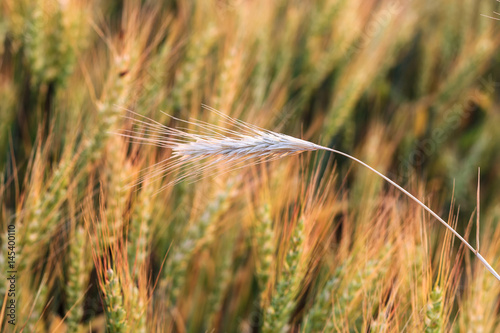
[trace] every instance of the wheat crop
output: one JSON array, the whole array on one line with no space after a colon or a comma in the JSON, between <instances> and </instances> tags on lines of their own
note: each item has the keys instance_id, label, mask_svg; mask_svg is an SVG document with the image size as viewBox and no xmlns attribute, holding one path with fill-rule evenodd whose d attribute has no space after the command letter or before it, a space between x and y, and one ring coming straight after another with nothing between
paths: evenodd
<instances>
[{"instance_id":1,"label":"wheat crop","mask_svg":"<svg viewBox=\"0 0 500 333\"><path fill-rule=\"evenodd\" d=\"M500 40L498 1L312 0L94 1L2 0L0 6L0 332L189 332L420 332L427 331L500 332L498 305L500 286L495 269L500 269L500 149L499 112Z\"/></svg>"},{"instance_id":2,"label":"wheat crop","mask_svg":"<svg viewBox=\"0 0 500 333\"><path fill-rule=\"evenodd\" d=\"M129 118L138 124L136 131L126 130L120 135L138 142L151 144L172 150L172 157L165 160L154 166L159 169L146 170L141 180L160 178L180 170L181 175L176 177L174 181L166 184L162 188L173 185L181 181L198 177L205 173L223 166L231 171L239 166L260 163L308 151L324 150L347 157L374 172L414 201L433 216L454 234L463 243L470 249L490 272L500 281L500 276L478 251L474 248L444 220L432 210L413 195L392 180L364 162L346 153L287 135L263 129L251 124L230 117L216 110L205 105L207 109L220 115L226 124L235 127L231 129L195 120L188 121L175 119L194 127L195 131L184 130L165 126L151 119L142 120L135 118Z\"/></svg>"}]
</instances>

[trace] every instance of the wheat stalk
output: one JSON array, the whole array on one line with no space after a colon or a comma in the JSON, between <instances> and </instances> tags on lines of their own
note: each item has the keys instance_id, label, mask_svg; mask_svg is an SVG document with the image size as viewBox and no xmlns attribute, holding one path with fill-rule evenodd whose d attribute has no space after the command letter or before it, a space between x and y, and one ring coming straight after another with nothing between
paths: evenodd
<instances>
[{"instance_id":1,"label":"wheat stalk","mask_svg":"<svg viewBox=\"0 0 500 333\"><path fill-rule=\"evenodd\" d=\"M228 116L206 105L201 106L219 115L225 125L233 126L234 130L193 119L188 121L169 116L173 120L186 124L188 128L182 127L172 128L128 110L137 117L126 117L134 122L136 126L131 130L125 130L117 134L141 143L172 149L170 157L148 168L144 174L134 186L146 180L160 179L174 172L178 172L175 179L163 186L160 190L187 179L195 179L208 171L213 171L221 167L227 167L233 169L251 164L256 164L308 151L324 150L344 156L367 168L382 178L414 201L451 231L459 240L469 248L490 272L500 281L500 276L484 258L456 231L449 224L417 198L392 180L364 162L344 152L283 134L270 131ZM157 168L150 173L150 168Z\"/></svg>"}]
</instances>

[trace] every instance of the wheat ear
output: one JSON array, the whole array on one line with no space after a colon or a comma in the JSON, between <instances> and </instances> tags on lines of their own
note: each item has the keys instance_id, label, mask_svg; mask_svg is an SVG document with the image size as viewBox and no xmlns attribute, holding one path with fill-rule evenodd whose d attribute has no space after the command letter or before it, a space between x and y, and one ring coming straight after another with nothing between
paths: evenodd
<instances>
[{"instance_id":1,"label":"wheat ear","mask_svg":"<svg viewBox=\"0 0 500 333\"><path fill-rule=\"evenodd\" d=\"M173 120L188 126L172 128L128 110L137 117L125 117L133 120L135 127L117 134L137 142L170 149L171 153L170 157L148 168L139 179L138 183L148 180L159 179L174 172L177 173L175 180L164 185L161 189L187 179L195 179L208 172L216 172L222 168L234 169L252 164L260 163L308 151L324 150L344 156L367 168L382 178L414 201L433 216L454 234L460 241L466 245L495 277L500 281L500 276L484 258L456 231L449 224L417 198L392 180L364 162L344 152L283 134L270 131L228 116L204 104L203 107L219 115L223 124L234 129L223 127L192 119L188 121L169 116ZM152 172L149 168L155 168Z\"/></svg>"}]
</instances>

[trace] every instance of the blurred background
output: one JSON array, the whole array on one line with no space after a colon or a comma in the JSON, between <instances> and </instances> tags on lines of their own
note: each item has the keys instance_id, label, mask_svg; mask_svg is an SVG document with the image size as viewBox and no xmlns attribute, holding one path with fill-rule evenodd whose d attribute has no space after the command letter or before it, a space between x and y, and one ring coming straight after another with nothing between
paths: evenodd
<instances>
[{"instance_id":1,"label":"blurred background","mask_svg":"<svg viewBox=\"0 0 500 333\"><path fill-rule=\"evenodd\" d=\"M194 118L225 126L218 116L201 108L202 103L255 125L332 147L361 159L418 196L476 246L476 209L479 166L481 214L480 244L484 258L500 270L500 130L500 29L498 1L325 0L311 1L139 1L3 0L0 8L0 210L2 255L0 277L0 330L10 332L302 332L358 331L498 332L500 284L440 224L365 169L342 157L314 153L230 172L160 190L174 175L130 187L170 154L162 148L131 143L111 133L133 127L127 116L131 110L168 126L180 125L159 111L184 119ZM7 322L7 225L15 223L17 282L16 326Z\"/></svg>"}]
</instances>

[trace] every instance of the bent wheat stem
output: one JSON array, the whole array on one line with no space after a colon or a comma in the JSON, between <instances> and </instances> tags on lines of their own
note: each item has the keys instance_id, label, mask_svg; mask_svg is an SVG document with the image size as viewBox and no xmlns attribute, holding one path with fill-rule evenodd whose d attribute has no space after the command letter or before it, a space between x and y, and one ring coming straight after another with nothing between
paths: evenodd
<instances>
[{"instance_id":1,"label":"bent wheat stem","mask_svg":"<svg viewBox=\"0 0 500 333\"><path fill-rule=\"evenodd\" d=\"M474 249L464 238L445 221L437 214L413 195L402 187L389 178L367 164L360 160L350 155L334 149L326 147L321 146L321 149L342 155L362 165L370 170L375 173L407 196L414 201L433 216L447 228L463 243L468 247L485 266L500 282L500 276L483 257L479 254L478 250Z\"/></svg>"},{"instance_id":2,"label":"bent wheat stem","mask_svg":"<svg viewBox=\"0 0 500 333\"><path fill-rule=\"evenodd\" d=\"M146 144L151 144L172 150L170 157L156 164L157 170L148 171L140 178L139 183L149 179L160 179L176 171L176 178L162 187L170 186L184 180L201 176L209 171L214 172L217 168L226 167L232 170L252 164L260 163L308 151L323 150L344 156L369 169L414 201L433 216L455 235L462 243L466 245L495 277L500 281L500 276L482 256L465 239L437 214L416 197L392 180L364 162L344 152L283 134L270 131L230 117L204 104L203 107L219 115L222 119L223 124L234 128L230 129L197 120L187 121L171 117L175 121L185 123L190 129L168 127L146 117L130 112L146 120L140 120L130 117L136 124L135 130L127 130L118 135Z\"/></svg>"}]
</instances>

